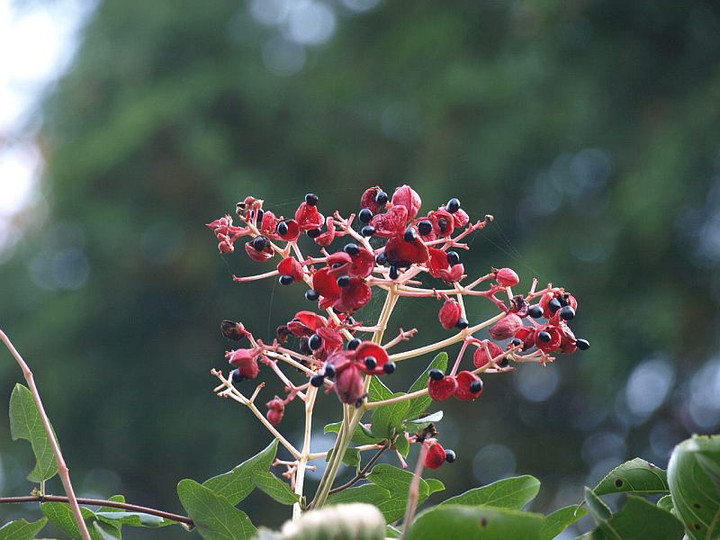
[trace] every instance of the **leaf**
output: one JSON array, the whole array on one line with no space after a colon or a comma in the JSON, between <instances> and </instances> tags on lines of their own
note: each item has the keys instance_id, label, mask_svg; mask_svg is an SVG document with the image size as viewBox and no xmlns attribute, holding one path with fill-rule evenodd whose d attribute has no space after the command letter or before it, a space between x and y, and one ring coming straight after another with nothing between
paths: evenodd
<instances>
[{"instance_id":1,"label":"leaf","mask_svg":"<svg viewBox=\"0 0 720 540\"><path fill-rule=\"evenodd\" d=\"M406 508L409 488L414 475L409 472L387 464L379 464L374 467L372 471L368 476L368 480L374 484L385 489L390 492L390 498L376 505L384 515L387 522L391 523L399 519L404 516ZM418 504L422 504L430 494L429 486L425 480L420 479Z\"/></svg>"},{"instance_id":2,"label":"leaf","mask_svg":"<svg viewBox=\"0 0 720 540\"><path fill-rule=\"evenodd\" d=\"M669 493L666 471L640 458L636 458L613 469L592 491L599 496L612 493L628 492L641 493Z\"/></svg>"},{"instance_id":3,"label":"leaf","mask_svg":"<svg viewBox=\"0 0 720 540\"><path fill-rule=\"evenodd\" d=\"M397 433L401 431L403 422L409 408L409 401L401 401L386 405L374 410L372 417L371 431L374 436L385 438L391 438ZM399 397L405 395L404 393L397 393L390 397Z\"/></svg>"},{"instance_id":4,"label":"leaf","mask_svg":"<svg viewBox=\"0 0 720 540\"><path fill-rule=\"evenodd\" d=\"M179 522L148 514L139 512L129 512L118 509L113 509L113 511L101 511L95 512L95 516L101 521L106 524L114 526L119 528L124 525L135 527L156 528L179 524Z\"/></svg>"},{"instance_id":5,"label":"leaf","mask_svg":"<svg viewBox=\"0 0 720 540\"><path fill-rule=\"evenodd\" d=\"M394 447L403 457L407 457L409 453L410 449L410 443L404 433L401 433L396 436L394 440Z\"/></svg>"},{"instance_id":6,"label":"leaf","mask_svg":"<svg viewBox=\"0 0 720 540\"><path fill-rule=\"evenodd\" d=\"M97 520L93 520L89 526L89 530L91 537L95 538L96 536L102 540L119 540L123 537L120 529L110 525L101 522Z\"/></svg>"},{"instance_id":7,"label":"leaf","mask_svg":"<svg viewBox=\"0 0 720 540\"><path fill-rule=\"evenodd\" d=\"M59 470L52 449L51 443L46 432L31 392L28 388L20 384L16 384L11 395L9 410L11 436L13 440L24 439L30 442L36 461L35 467L27 477L32 482L41 483L55 476Z\"/></svg>"},{"instance_id":8,"label":"leaf","mask_svg":"<svg viewBox=\"0 0 720 540\"><path fill-rule=\"evenodd\" d=\"M542 540L551 540L555 538L569 526L577 521L587 514L587 510L576 505L572 505L557 510L546 516L541 533Z\"/></svg>"},{"instance_id":9,"label":"leaf","mask_svg":"<svg viewBox=\"0 0 720 540\"><path fill-rule=\"evenodd\" d=\"M243 540L250 539L258 532L247 515L233 506L226 498L217 494L207 487L189 479L184 479L177 486L178 495L183 506L193 520L198 531L205 540Z\"/></svg>"},{"instance_id":10,"label":"leaf","mask_svg":"<svg viewBox=\"0 0 720 540\"><path fill-rule=\"evenodd\" d=\"M432 494L436 492L445 491L445 485L439 479L429 478L425 480L428 485L429 489L429 494Z\"/></svg>"},{"instance_id":11,"label":"leaf","mask_svg":"<svg viewBox=\"0 0 720 540\"><path fill-rule=\"evenodd\" d=\"M656 502L657 506L667 511L672 512L674 505L673 507L672 495L666 495L662 497Z\"/></svg>"},{"instance_id":12,"label":"leaf","mask_svg":"<svg viewBox=\"0 0 720 540\"><path fill-rule=\"evenodd\" d=\"M41 504L41 510L46 517L56 526L64 531L74 539L81 539L81 534L70 506L65 503L50 502ZM97 530L93 525L95 521L95 514L87 508L81 507L81 512L89 532L93 540L105 540L103 533Z\"/></svg>"},{"instance_id":13,"label":"leaf","mask_svg":"<svg viewBox=\"0 0 720 540\"><path fill-rule=\"evenodd\" d=\"M585 486L584 494L585 492L585 502L587 505L589 511L597 524L609 519L612 517L612 513L609 507L589 488Z\"/></svg>"},{"instance_id":14,"label":"leaf","mask_svg":"<svg viewBox=\"0 0 720 540\"><path fill-rule=\"evenodd\" d=\"M683 526L673 515L640 497L629 495L627 502L622 510L606 521L601 521L596 529L590 533L587 537L592 540L679 540L683 532Z\"/></svg>"},{"instance_id":15,"label":"leaf","mask_svg":"<svg viewBox=\"0 0 720 540\"><path fill-rule=\"evenodd\" d=\"M432 423L436 423L442 420L443 416L443 411L441 410L432 414L411 420L406 420L404 424L404 429L409 432L415 433L425 428Z\"/></svg>"},{"instance_id":16,"label":"leaf","mask_svg":"<svg viewBox=\"0 0 720 540\"><path fill-rule=\"evenodd\" d=\"M386 525L386 538L400 538L402 533L401 532L401 531L394 527L390 525Z\"/></svg>"},{"instance_id":17,"label":"leaf","mask_svg":"<svg viewBox=\"0 0 720 540\"><path fill-rule=\"evenodd\" d=\"M20 519L7 523L0 528L0 537L4 540L33 540L36 536L45 526L47 522L47 518L44 517L35 522L29 522L24 519Z\"/></svg>"},{"instance_id":18,"label":"leaf","mask_svg":"<svg viewBox=\"0 0 720 540\"><path fill-rule=\"evenodd\" d=\"M393 393L380 379L378 376L372 376L369 387L368 396L370 401L379 401L383 400L388 399L392 397Z\"/></svg>"},{"instance_id":19,"label":"leaf","mask_svg":"<svg viewBox=\"0 0 720 540\"><path fill-rule=\"evenodd\" d=\"M282 504L291 505L299 501L300 496L293 492L289 485L278 478L273 474L269 472L258 472L253 476L252 480L256 487L260 489L276 501Z\"/></svg>"},{"instance_id":20,"label":"leaf","mask_svg":"<svg viewBox=\"0 0 720 540\"><path fill-rule=\"evenodd\" d=\"M378 507L392 497L388 490L373 484L365 484L358 487L349 488L330 495L328 499L328 504L336 504L356 502L362 502L374 505Z\"/></svg>"},{"instance_id":21,"label":"leaf","mask_svg":"<svg viewBox=\"0 0 720 540\"><path fill-rule=\"evenodd\" d=\"M671 456L668 468L668 479L675 513L684 522L686 534L692 539L703 539L720 538L720 436L694 436L676 446Z\"/></svg>"},{"instance_id":22,"label":"leaf","mask_svg":"<svg viewBox=\"0 0 720 540\"><path fill-rule=\"evenodd\" d=\"M202 484L218 495L222 496L229 501L233 507L243 500L252 492L255 487L252 479L254 475L260 472L268 472L276 456L278 442L276 438L263 450L257 454L234 468L228 472L209 479Z\"/></svg>"},{"instance_id":23,"label":"leaf","mask_svg":"<svg viewBox=\"0 0 720 540\"><path fill-rule=\"evenodd\" d=\"M354 448L348 448L345 452L342 462L346 465L350 467L354 467L356 468L360 465L361 461L360 451Z\"/></svg>"},{"instance_id":24,"label":"leaf","mask_svg":"<svg viewBox=\"0 0 720 540\"><path fill-rule=\"evenodd\" d=\"M537 479L528 475L498 480L488 485L470 490L464 493L446 500L442 504L480 505L514 509L520 510L536 497L539 491L540 483Z\"/></svg>"},{"instance_id":25,"label":"leaf","mask_svg":"<svg viewBox=\"0 0 720 540\"><path fill-rule=\"evenodd\" d=\"M359 423L354 432L351 442L360 445L376 443L384 439L372 436L369 432L365 430L363 425ZM335 423L327 424L324 428L324 433L338 433L342 422L337 422Z\"/></svg>"},{"instance_id":26,"label":"leaf","mask_svg":"<svg viewBox=\"0 0 720 540\"><path fill-rule=\"evenodd\" d=\"M543 516L536 514L507 509L482 506L450 505L441 505L428 510L420 514L412 525L408 533L408 540L436 540L440 538L471 540L506 540L510 539L537 540L541 539L541 532L543 525Z\"/></svg>"},{"instance_id":27,"label":"leaf","mask_svg":"<svg viewBox=\"0 0 720 540\"><path fill-rule=\"evenodd\" d=\"M439 369L446 372L448 363L448 356L446 352L441 352L433 359L423 373L417 378L408 391L410 393L426 388L427 386L430 370L435 369ZM423 396L409 400L410 406L408 413L408 418L413 418L417 417L424 412L432 404L432 399L428 396Z\"/></svg>"}]
</instances>

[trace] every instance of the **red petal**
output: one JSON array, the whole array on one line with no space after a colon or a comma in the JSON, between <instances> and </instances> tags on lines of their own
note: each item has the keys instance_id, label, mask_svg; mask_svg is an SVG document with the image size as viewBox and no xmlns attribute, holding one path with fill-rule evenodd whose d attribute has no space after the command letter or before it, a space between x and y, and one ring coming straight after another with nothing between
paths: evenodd
<instances>
[{"instance_id":1,"label":"red petal","mask_svg":"<svg viewBox=\"0 0 720 540\"><path fill-rule=\"evenodd\" d=\"M305 202L300 204L300 205L295 214L295 220L297 221L301 231L303 231L320 228L324 223L324 217L317 209L317 207L313 205L309 205Z\"/></svg>"},{"instance_id":2,"label":"red petal","mask_svg":"<svg viewBox=\"0 0 720 540\"><path fill-rule=\"evenodd\" d=\"M409 242L405 240L402 233L391 238L386 245L385 250L385 254L389 263L399 266L408 266L414 263L420 264L426 262L429 257L428 249L422 241L416 237L413 241Z\"/></svg>"},{"instance_id":3,"label":"red petal","mask_svg":"<svg viewBox=\"0 0 720 540\"><path fill-rule=\"evenodd\" d=\"M407 220L413 220L417 215L421 206L421 198L409 185L404 185L396 189L392 197L392 201L393 207L402 206L406 208L407 212Z\"/></svg>"},{"instance_id":4,"label":"red petal","mask_svg":"<svg viewBox=\"0 0 720 540\"><path fill-rule=\"evenodd\" d=\"M350 282L347 286L340 288L340 299L335 302L334 307L342 312L351 312L356 310L368 303L371 298L372 293L370 288L365 281L359 278L351 278Z\"/></svg>"},{"instance_id":5,"label":"red petal","mask_svg":"<svg viewBox=\"0 0 720 540\"><path fill-rule=\"evenodd\" d=\"M363 341L355 351L355 357L359 362L358 367L364 372L369 374L376 373L378 370L368 370L364 363L364 359L368 357L374 357L377 362L377 368L382 368L388 361L388 354L384 348L370 341Z\"/></svg>"},{"instance_id":6,"label":"red petal","mask_svg":"<svg viewBox=\"0 0 720 540\"><path fill-rule=\"evenodd\" d=\"M295 282L302 281L303 277L303 268L301 264L295 258L291 257L287 257L280 262L277 267L278 272L282 275L288 275L292 277Z\"/></svg>"},{"instance_id":7,"label":"red petal","mask_svg":"<svg viewBox=\"0 0 720 540\"><path fill-rule=\"evenodd\" d=\"M383 190L379 186L375 186L366 190L361 197L360 208L368 208L375 214L380 207L379 206L376 201L376 197L378 193Z\"/></svg>"},{"instance_id":8,"label":"red petal","mask_svg":"<svg viewBox=\"0 0 720 540\"><path fill-rule=\"evenodd\" d=\"M390 237L394 235L403 233L408 219L407 209L403 206L394 206L386 212L382 214L378 214L373 217L370 223L375 229L375 235L383 237Z\"/></svg>"},{"instance_id":9,"label":"red petal","mask_svg":"<svg viewBox=\"0 0 720 540\"><path fill-rule=\"evenodd\" d=\"M253 261L258 262L262 262L268 260L273 257L274 253L270 247L266 245L266 248L261 251L256 250L251 244L252 243L248 242L244 244L245 250L248 255Z\"/></svg>"},{"instance_id":10,"label":"red petal","mask_svg":"<svg viewBox=\"0 0 720 540\"><path fill-rule=\"evenodd\" d=\"M465 401L470 401L474 400L482 394L482 388L479 392L473 393L470 389L471 384L482 379L469 371L461 371L455 376L458 383L458 386L454 395L458 399Z\"/></svg>"},{"instance_id":11,"label":"red petal","mask_svg":"<svg viewBox=\"0 0 720 540\"><path fill-rule=\"evenodd\" d=\"M340 287L338 286L335 278L329 274L330 268L326 267L319 270L313 274L312 281L314 290L327 299L337 299L340 295Z\"/></svg>"}]
</instances>

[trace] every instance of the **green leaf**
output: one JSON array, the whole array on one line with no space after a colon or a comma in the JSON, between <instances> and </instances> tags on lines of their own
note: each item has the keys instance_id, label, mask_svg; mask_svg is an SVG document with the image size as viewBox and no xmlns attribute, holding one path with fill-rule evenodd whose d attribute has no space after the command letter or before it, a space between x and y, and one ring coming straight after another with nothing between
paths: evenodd
<instances>
[{"instance_id":1,"label":"green leaf","mask_svg":"<svg viewBox=\"0 0 720 540\"><path fill-rule=\"evenodd\" d=\"M636 458L613 469L593 490L595 494L599 496L612 493L626 492L643 493L669 493L669 488L666 475L664 470L640 458Z\"/></svg>"},{"instance_id":2,"label":"green leaf","mask_svg":"<svg viewBox=\"0 0 720 540\"><path fill-rule=\"evenodd\" d=\"M27 522L24 518L7 523L0 528L0 537L4 540L33 540L36 536L45 526L47 522L47 518L44 517L35 522Z\"/></svg>"},{"instance_id":3,"label":"green leaf","mask_svg":"<svg viewBox=\"0 0 720 540\"><path fill-rule=\"evenodd\" d=\"M102 540L119 540L123 537L120 529L97 520L93 520L89 525L89 531L92 538L98 537Z\"/></svg>"},{"instance_id":4,"label":"green leaf","mask_svg":"<svg viewBox=\"0 0 720 540\"><path fill-rule=\"evenodd\" d=\"M258 472L253 476L252 480L256 487L260 489L276 501L282 504L291 505L299 501L300 496L293 492L289 485L278 478L273 474L269 472Z\"/></svg>"},{"instance_id":5,"label":"green leaf","mask_svg":"<svg viewBox=\"0 0 720 540\"><path fill-rule=\"evenodd\" d=\"M201 536L207 540L244 540L253 538L257 531L246 514L236 508L224 497L217 494L207 487L189 479L184 479L177 486L178 495L183 506L193 520Z\"/></svg>"},{"instance_id":6,"label":"green leaf","mask_svg":"<svg viewBox=\"0 0 720 540\"><path fill-rule=\"evenodd\" d=\"M446 372L448 363L448 356L446 352L441 352L433 359L425 370L416 380L411 386L407 393L415 392L427 387L430 369L439 369ZM423 396L410 400L410 407L408 411L408 418L413 418L417 417L424 412L431 405L432 399L428 396Z\"/></svg>"},{"instance_id":7,"label":"green leaf","mask_svg":"<svg viewBox=\"0 0 720 540\"><path fill-rule=\"evenodd\" d=\"M425 480L428 485L429 489L429 494L432 494L436 492L444 491L445 487L444 483L437 479L429 478Z\"/></svg>"},{"instance_id":8,"label":"green leaf","mask_svg":"<svg viewBox=\"0 0 720 540\"><path fill-rule=\"evenodd\" d=\"M28 388L20 384L16 384L11 395L9 410L11 436L13 440L24 439L29 441L36 459L36 464L33 470L27 477L31 482L41 483L55 476L59 472L50 441L46 432L31 392Z\"/></svg>"},{"instance_id":9,"label":"green leaf","mask_svg":"<svg viewBox=\"0 0 720 540\"><path fill-rule=\"evenodd\" d=\"M451 505L441 505L428 510L420 514L414 522L408 533L408 540L436 540L440 538L471 540L506 540L511 539L534 540L540 540L544 516L508 509L479 506Z\"/></svg>"},{"instance_id":10,"label":"green leaf","mask_svg":"<svg viewBox=\"0 0 720 540\"><path fill-rule=\"evenodd\" d=\"M411 420L406 420L404 424L404 429L409 432L415 433L427 427L432 423L436 423L443 419L443 411L441 410L432 414L415 419Z\"/></svg>"},{"instance_id":11,"label":"green leaf","mask_svg":"<svg viewBox=\"0 0 720 540\"><path fill-rule=\"evenodd\" d=\"M372 472L368 476L368 480L374 484L385 489L390 492L390 498L376 505L384 515L387 522L391 523L403 517L406 509L409 487L414 475L409 472L387 464L379 464L373 468ZM430 488L425 480L420 479L418 504L422 504L430 494Z\"/></svg>"},{"instance_id":12,"label":"green leaf","mask_svg":"<svg viewBox=\"0 0 720 540\"><path fill-rule=\"evenodd\" d=\"M354 444L362 445L367 444L374 444L384 439L372 436L369 432L365 430L363 425L359 423L355 430L355 431L351 440ZM324 428L324 433L338 433L342 422L337 422L335 423L327 424Z\"/></svg>"},{"instance_id":13,"label":"green leaf","mask_svg":"<svg viewBox=\"0 0 720 540\"><path fill-rule=\"evenodd\" d=\"M371 431L374 436L385 438L391 438L397 433L402 431L402 427L403 421L407 414L409 407L409 401L402 401L386 405L374 410L372 417ZM404 393L397 393L390 397L399 397L405 395Z\"/></svg>"},{"instance_id":14,"label":"green leaf","mask_svg":"<svg viewBox=\"0 0 720 540\"><path fill-rule=\"evenodd\" d=\"M674 508L672 499L672 495L666 495L662 497L657 501L657 506L667 511L672 512L673 508Z\"/></svg>"},{"instance_id":15,"label":"green leaf","mask_svg":"<svg viewBox=\"0 0 720 540\"><path fill-rule=\"evenodd\" d=\"M278 442L276 438L262 451L228 472L209 479L202 484L218 495L222 496L229 501L233 507L243 500L252 492L255 487L252 479L255 474L262 472L268 472L276 456Z\"/></svg>"},{"instance_id":16,"label":"green leaf","mask_svg":"<svg viewBox=\"0 0 720 540\"><path fill-rule=\"evenodd\" d=\"M394 447L403 457L407 457L409 453L410 449L410 443L407 438L403 432L400 432L394 439Z\"/></svg>"},{"instance_id":17,"label":"green leaf","mask_svg":"<svg viewBox=\"0 0 720 540\"><path fill-rule=\"evenodd\" d=\"M360 451L354 448L348 448L345 452L342 460L344 464L350 467L354 467L356 468L360 465L361 461Z\"/></svg>"},{"instance_id":18,"label":"green leaf","mask_svg":"<svg viewBox=\"0 0 720 540\"><path fill-rule=\"evenodd\" d=\"M358 502L362 502L374 505L378 507L384 502L388 501L392 497L388 490L373 484L365 484L358 487L352 487L330 495L328 499L328 504L336 504Z\"/></svg>"},{"instance_id":19,"label":"green leaf","mask_svg":"<svg viewBox=\"0 0 720 540\"><path fill-rule=\"evenodd\" d=\"M587 505L589 511L593 517L597 525L611 518L612 517L612 513L609 507L589 488L585 486L585 502Z\"/></svg>"},{"instance_id":20,"label":"green leaf","mask_svg":"<svg viewBox=\"0 0 720 540\"><path fill-rule=\"evenodd\" d=\"M125 525L134 527L157 528L179 524L179 522L148 514L139 512L129 512L118 509L113 509L113 511L99 511L94 514L99 520L106 524L118 527Z\"/></svg>"},{"instance_id":21,"label":"green leaf","mask_svg":"<svg viewBox=\"0 0 720 540\"><path fill-rule=\"evenodd\" d=\"M668 466L668 479L675 513L684 522L686 534L692 539L703 539L720 538L720 436L700 436L696 435L675 447Z\"/></svg>"},{"instance_id":22,"label":"green leaf","mask_svg":"<svg viewBox=\"0 0 720 540\"><path fill-rule=\"evenodd\" d=\"M536 497L539 491L540 483L537 479L528 475L500 480L479 488L472 489L460 495L448 499L440 504L482 505L520 510Z\"/></svg>"},{"instance_id":23,"label":"green leaf","mask_svg":"<svg viewBox=\"0 0 720 540\"><path fill-rule=\"evenodd\" d=\"M402 533L401 532L401 531L394 527L390 525L386 525L386 538L400 538Z\"/></svg>"},{"instance_id":24,"label":"green leaf","mask_svg":"<svg viewBox=\"0 0 720 540\"><path fill-rule=\"evenodd\" d=\"M576 505L572 505L557 510L548 515L544 521L541 533L542 540L552 540L565 530L569 526L577 521L587 514L587 510Z\"/></svg>"},{"instance_id":25,"label":"green leaf","mask_svg":"<svg viewBox=\"0 0 720 540\"><path fill-rule=\"evenodd\" d=\"M606 521L601 521L596 529L587 536L590 540L679 540L683 532L683 526L673 515L640 497L629 495L627 502L622 510Z\"/></svg>"},{"instance_id":26,"label":"green leaf","mask_svg":"<svg viewBox=\"0 0 720 540\"><path fill-rule=\"evenodd\" d=\"M380 379L378 376L372 376L369 387L368 395L369 401L379 401L383 400L388 399L392 397L393 393Z\"/></svg>"},{"instance_id":27,"label":"green leaf","mask_svg":"<svg viewBox=\"0 0 720 540\"><path fill-rule=\"evenodd\" d=\"M41 510L46 517L56 526L61 529L74 539L81 539L81 534L72 511L69 505L65 503L50 502L41 504ZM81 512L89 532L93 540L105 540L105 531L96 529L92 524L96 521L94 513L87 508L81 507Z\"/></svg>"}]
</instances>

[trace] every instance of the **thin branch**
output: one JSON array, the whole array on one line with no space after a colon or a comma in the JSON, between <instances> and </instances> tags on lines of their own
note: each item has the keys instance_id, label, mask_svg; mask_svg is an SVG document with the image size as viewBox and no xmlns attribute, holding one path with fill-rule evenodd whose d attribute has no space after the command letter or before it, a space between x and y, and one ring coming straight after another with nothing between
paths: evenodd
<instances>
[{"instance_id":1,"label":"thin branch","mask_svg":"<svg viewBox=\"0 0 720 540\"><path fill-rule=\"evenodd\" d=\"M373 466L387 449L389 445L385 443L371 458L365 466L357 473L355 477L346 483L336 488L334 488L329 491L329 495L342 491L351 487L361 480L365 479L370 472Z\"/></svg>"},{"instance_id":2,"label":"thin branch","mask_svg":"<svg viewBox=\"0 0 720 540\"><path fill-rule=\"evenodd\" d=\"M76 498L76 501L80 504L110 507L157 516L184 524L190 528L194 528L194 523L192 519L186 516L176 514L165 511L133 504L116 501L88 498ZM35 496L0 497L0 504L43 502L56 502L69 503L69 498L64 496L48 495L37 495Z\"/></svg>"},{"instance_id":3,"label":"thin branch","mask_svg":"<svg viewBox=\"0 0 720 540\"><path fill-rule=\"evenodd\" d=\"M81 512L71 481L69 473L69 469L63 457L56 437L44 408L39 392L34 381L34 375L27 364L12 343L6 334L0 328L0 338L11 353L18 363L28 384L40 416L58 466L58 471L65 491L80 532L84 540L90 540L91 538Z\"/></svg>"},{"instance_id":4,"label":"thin branch","mask_svg":"<svg viewBox=\"0 0 720 540\"><path fill-rule=\"evenodd\" d=\"M405 517L401 539L406 539L416 511L419 499L419 487L422 474L424 467L424 461L428 451L428 447L426 443L423 443L419 454L413 478L409 488L408 499L406 508Z\"/></svg>"}]
</instances>

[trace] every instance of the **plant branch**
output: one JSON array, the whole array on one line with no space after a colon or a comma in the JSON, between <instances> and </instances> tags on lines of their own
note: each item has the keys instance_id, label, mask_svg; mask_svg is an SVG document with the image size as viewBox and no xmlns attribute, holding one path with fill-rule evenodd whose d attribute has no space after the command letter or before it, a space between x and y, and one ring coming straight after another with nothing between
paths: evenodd
<instances>
[{"instance_id":1,"label":"plant branch","mask_svg":"<svg viewBox=\"0 0 720 540\"><path fill-rule=\"evenodd\" d=\"M133 504L115 501L81 497L76 499L79 504L83 504L116 508L133 512L139 512L160 517L181 523L190 528L194 527L194 523L192 519L186 516L176 514L165 511ZM31 496L7 497L0 497L0 504L44 502L54 502L69 503L69 498L65 496L47 495L35 495Z\"/></svg>"},{"instance_id":2,"label":"plant branch","mask_svg":"<svg viewBox=\"0 0 720 540\"><path fill-rule=\"evenodd\" d=\"M404 540L407 536L408 531L413 521L419 498L419 487L423 469L424 469L424 462L428 449L427 445L423 443L419 454L413 478L409 488L408 500L406 508L405 517L401 539Z\"/></svg>"},{"instance_id":3,"label":"plant branch","mask_svg":"<svg viewBox=\"0 0 720 540\"><path fill-rule=\"evenodd\" d=\"M336 488L330 490L329 495L342 491L351 487L361 480L365 479L370 472L373 466L387 449L390 446L386 443L375 453L364 467L356 475L356 476L345 484Z\"/></svg>"},{"instance_id":4,"label":"plant branch","mask_svg":"<svg viewBox=\"0 0 720 540\"><path fill-rule=\"evenodd\" d=\"M6 334L0 328L0 338L11 353L18 363L28 384L40 416L58 466L58 471L65 491L80 532L84 540L90 540L90 535L82 515L71 481L69 473L69 469L63 457L56 437L44 408L40 395L34 380L34 375L27 364L12 343Z\"/></svg>"}]
</instances>

